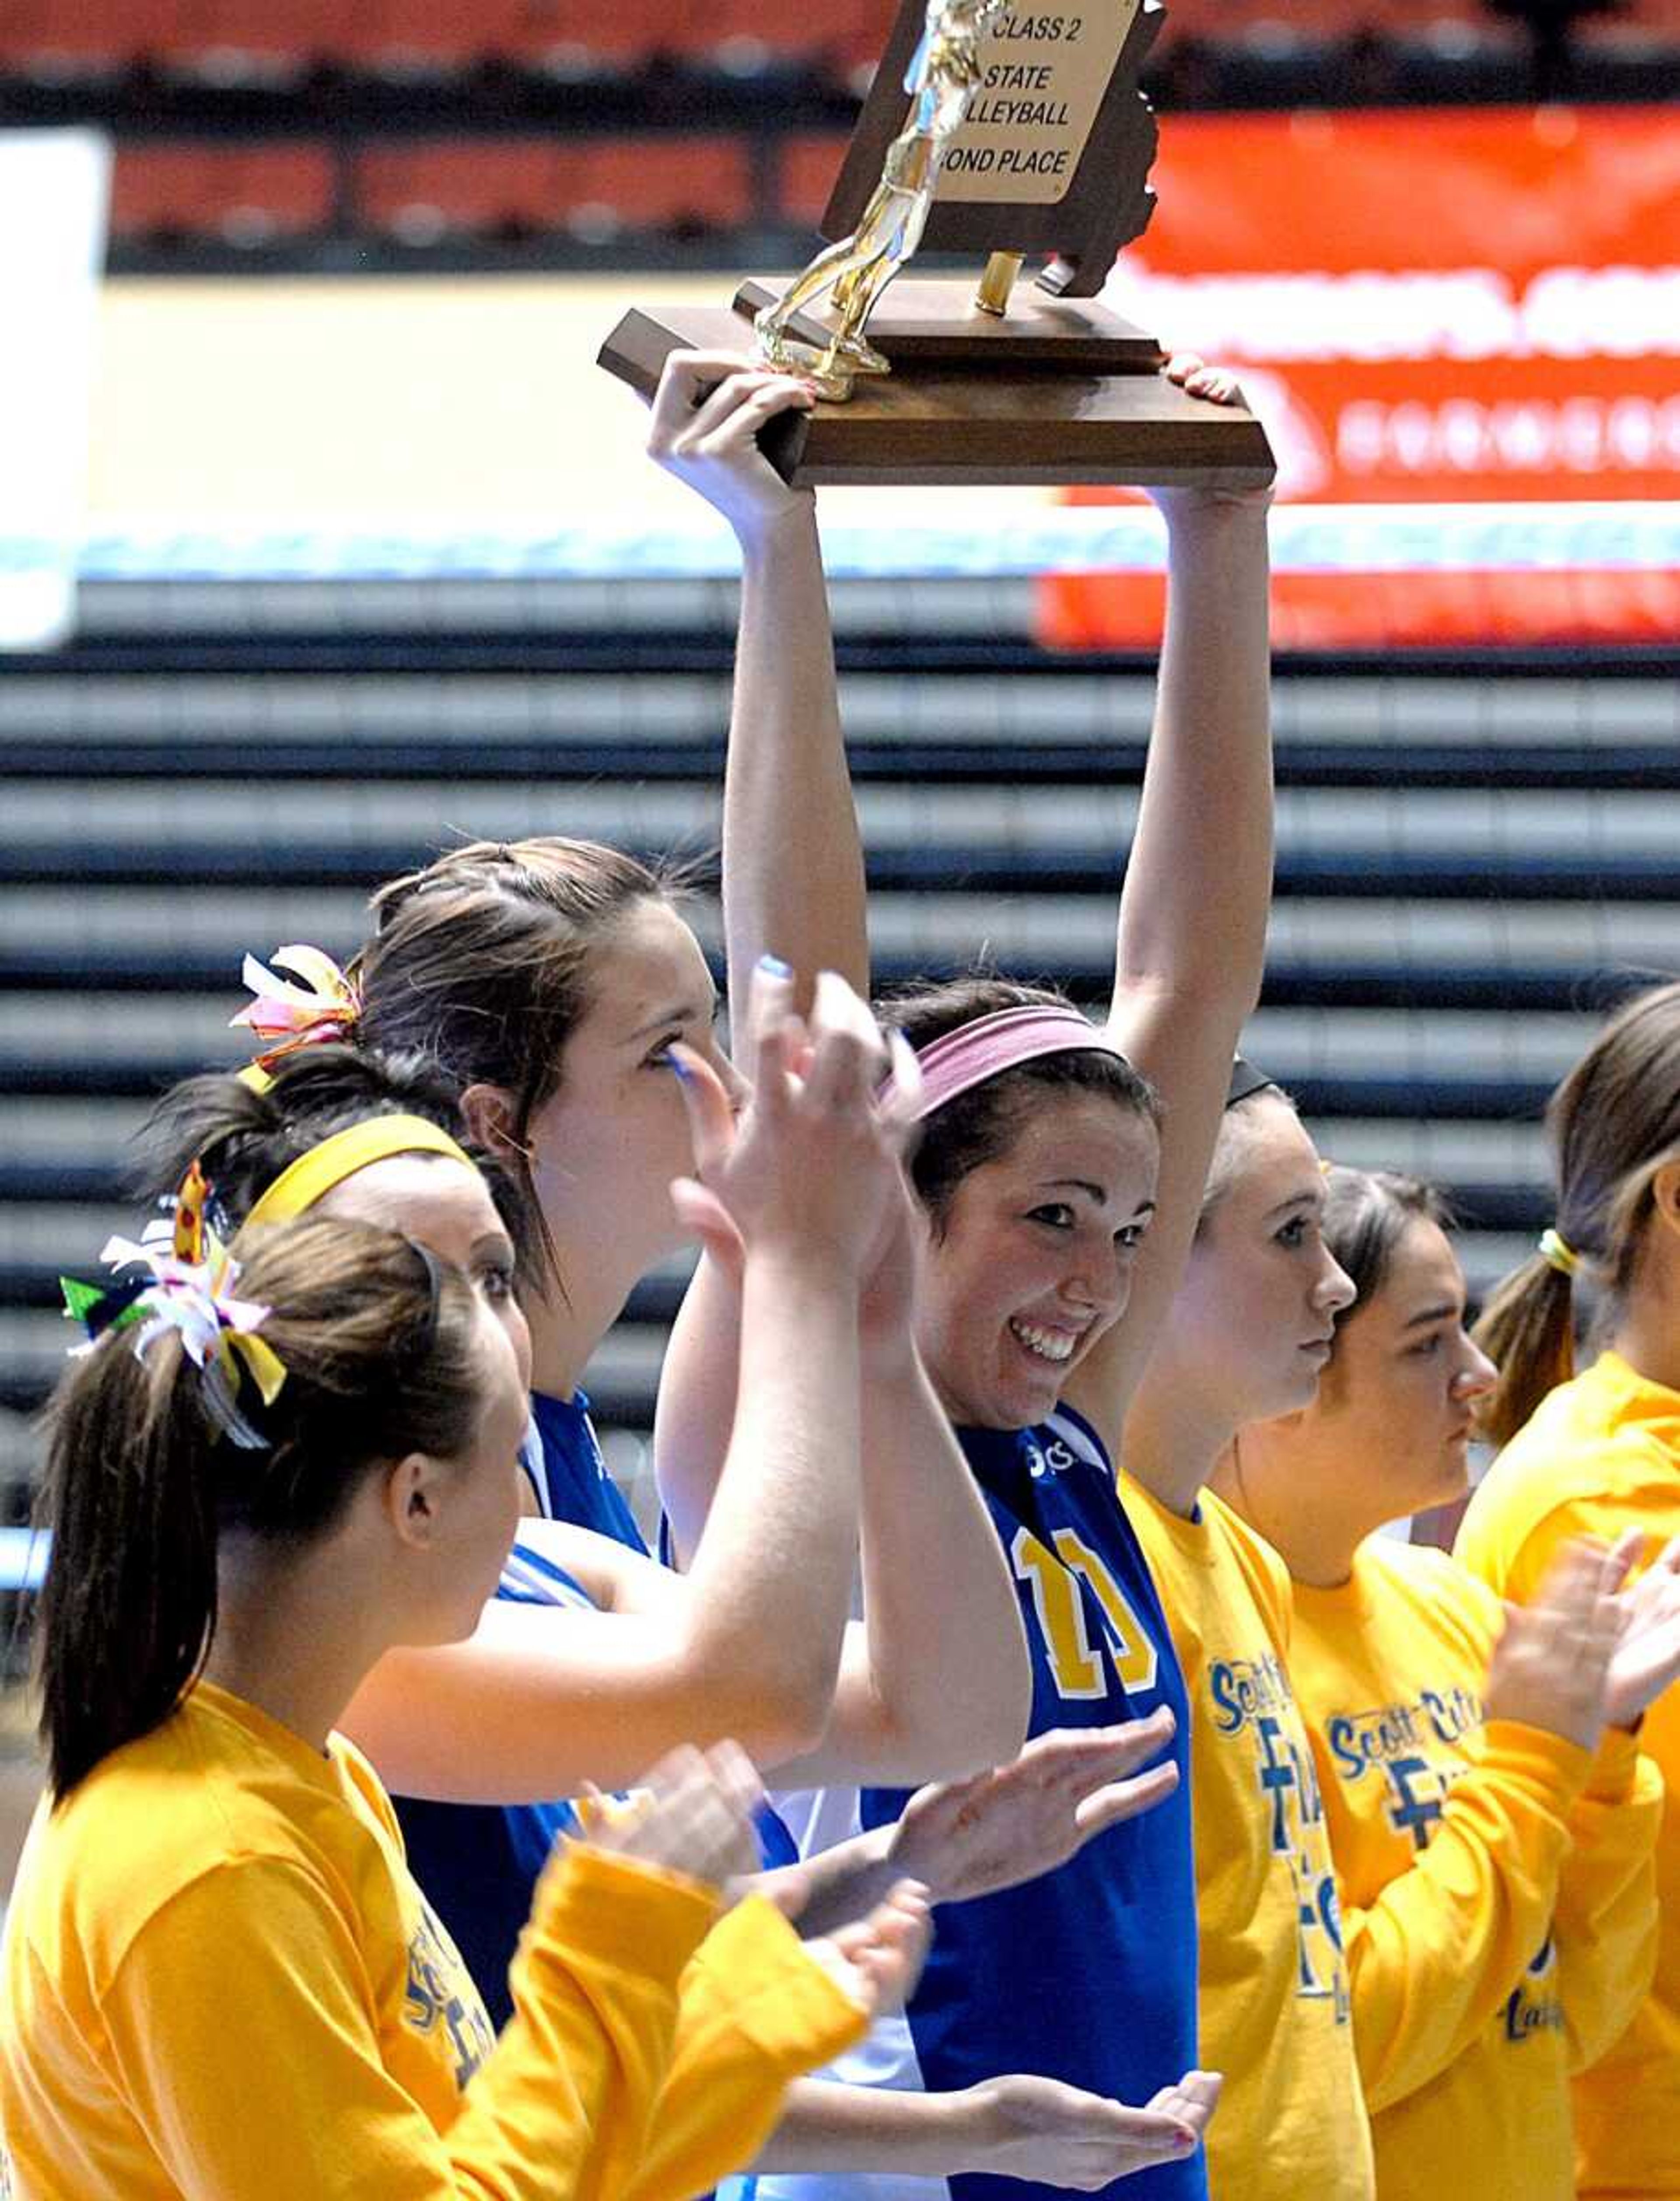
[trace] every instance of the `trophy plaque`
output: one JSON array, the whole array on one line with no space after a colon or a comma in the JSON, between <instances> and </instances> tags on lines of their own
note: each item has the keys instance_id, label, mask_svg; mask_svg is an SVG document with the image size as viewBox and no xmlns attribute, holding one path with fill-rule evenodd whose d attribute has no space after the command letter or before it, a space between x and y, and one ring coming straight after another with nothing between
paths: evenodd
<instances>
[{"instance_id":1,"label":"trophy plaque","mask_svg":"<svg viewBox=\"0 0 1680 2201\"><path fill-rule=\"evenodd\" d=\"M1263 429L1247 410L1190 396L1160 373L1164 355L1153 337L1095 302L1120 247L1143 232L1154 205L1147 179L1156 150L1156 123L1136 79L1161 19L1160 0L1096 0L1083 9L1027 0L904 0L821 224L831 242L792 282L743 282L731 305L631 311L602 346L600 363L649 396L673 348L754 350L766 364L808 379L819 402L770 424L760 439L772 464L795 484L1179 484L1245 487L1269 481L1275 468ZM900 277L921 247L983 260L980 281ZM1048 261L1032 285L1017 286L1025 258L1043 253Z\"/></svg>"}]
</instances>

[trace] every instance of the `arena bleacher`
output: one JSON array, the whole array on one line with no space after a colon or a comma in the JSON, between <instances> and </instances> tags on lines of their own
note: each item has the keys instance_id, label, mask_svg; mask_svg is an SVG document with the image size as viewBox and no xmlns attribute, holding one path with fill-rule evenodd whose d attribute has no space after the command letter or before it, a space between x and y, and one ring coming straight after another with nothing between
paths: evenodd
<instances>
[{"instance_id":1,"label":"arena bleacher","mask_svg":"<svg viewBox=\"0 0 1680 2201\"><path fill-rule=\"evenodd\" d=\"M463 253L537 266L784 264L825 204L861 86L878 60L893 12L889 0L843 0L819 9L782 0L511 0L465 12L427 0L383 0L348 10L322 0L22 0L0 15L0 128L96 119L115 137L112 267L177 267L458 264ZM1514 0L1172 0L1144 81L1165 109L1665 98L1680 39L1680 0L1578 0L1543 7Z\"/></svg>"},{"instance_id":2,"label":"arena bleacher","mask_svg":"<svg viewBox=\"0 0 1680 2201\"><path fill-rule=\"evenodd\" d=\"M347 955L360 941L367 889L455 835L571 831L656 853L714 846L732 635L713 584L344 584L325 586L101 584L85 591L85 632L71 650L18 663L0 690L0 765L10 789L0 860L8 918L0 954L0 1404L14 1416L14 1506L27 1471L22 1422L55 1376L64 1342L55 1279L126 1221L121 1142L162 1085L209 1062L240 1060L238 958L301 937ZM1680 931L1680 861L1664 795L1680 789L1680 703L1663 666L1625 654L1596 664L1285 661L1276 688L1280 801L1278 908L1253 1052L1298 1095L1329 1154L1354 1163L1413 1167L1448 1184L1466 1224L1466 1262L1478 1289L1514 1261L1547 1216L1536 1115L1602 1007L1640 974L1671 966ZM1096 1002L1112 961L1112 889L1140 770L1153 679L1135 660L1056 658L1033 641L1029 590L1002 583L838 584L845 710L867 842L879 977L959 967L982 948L1010 973L1069 972ZM635 1475L678 1271L645 1282L588 1379L623 1471Z\"/></svg>"}]
</instances>

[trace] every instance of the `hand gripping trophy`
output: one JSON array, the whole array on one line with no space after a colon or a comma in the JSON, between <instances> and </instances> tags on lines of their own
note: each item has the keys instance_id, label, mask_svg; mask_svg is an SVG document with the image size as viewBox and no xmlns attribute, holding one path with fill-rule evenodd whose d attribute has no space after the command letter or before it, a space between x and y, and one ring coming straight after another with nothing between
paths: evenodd
<instances>
[{"instance_id":1,"label":"hand gripping trophy","mask_svg":"<svg viewBox=\"0 0 1680 2201\"><path fill-rule=\"evenodd\" d=\"M888 374L890 363L864 337L864 327L882 292L918 249L945 151L961 126L982 78L978 54L986 32L1004 12L1009 0L928 0L923 33L904 79L913 103L906 126L887 150L881 179L852 233L820 252L775 303L757 313L755 323L759 355L771 367L806 376L825 399L844 399L857 376ZM827 293L837 325L825 347L790 334L792 317Z\"/></svg>"}]
</instances>

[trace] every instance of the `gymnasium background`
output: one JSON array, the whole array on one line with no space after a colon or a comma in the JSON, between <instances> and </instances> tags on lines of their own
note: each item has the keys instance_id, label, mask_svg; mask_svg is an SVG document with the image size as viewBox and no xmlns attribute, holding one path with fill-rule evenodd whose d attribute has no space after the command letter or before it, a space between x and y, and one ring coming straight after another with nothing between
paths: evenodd
<instances>
[{"instance_id":1,"label":"gymnasium background","mask_svg":"<svg viewBox=\"0 0 1680 2201\"><path fill-rule=\"evenodd\" d=\"M625 304L667 292L725 298L737 273L801 263L890 12L881 0L492 0L473 9L404 0L0 0L0 1509L26 1519L38 1409L65 1347L55 1286L124 1224L123 1142L151 1095L190 1069L236 1059L239 957L299 939L350 952L369 886L458 836L573 831L657 851L714 841L734 616L727 533L641 456L639 408L591 360ZM1174 0L1148 78L1162 120L1157 215L1115 273L1114 301L1166 340L1237 364L1278 445L1279 883L1266 994L1248 1049L1292 1089L1331 1156L1422 1171L1453 1190L1478 1288L1516 1259L1547 1218L1536 1117L1601 1008L1632 982L1680 968L1680 153L1677 0ZM1098 998L1147 726L1160 593L1154 515L1126 498L860 491L824 501L882 977L955 966L983 948L1009 971L1068 973ZM614 1469L635 1488L677 1270L647 1282L587 1379Z\"/></svg>"}]
</instances>

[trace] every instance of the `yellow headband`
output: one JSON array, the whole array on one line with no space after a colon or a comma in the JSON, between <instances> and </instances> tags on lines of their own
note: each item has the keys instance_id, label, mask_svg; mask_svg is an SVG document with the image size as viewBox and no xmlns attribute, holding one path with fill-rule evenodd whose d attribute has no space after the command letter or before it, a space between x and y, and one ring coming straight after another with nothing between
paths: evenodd
<instances>
[{"instance_id":1,"label":"yellow headband","mask_svg":"<svg viewBox=\"0 0 1680 2201\"><path fill-rule=\"evenodd\" d=\"M344 1180L373 1162L405 1153L423 1153L443 1155L474 1170L477 1166L458 1142L438 1126L415 1115L394 1113L373 1117L326 1138L289 1165L260 1197L245 1218L244 1229L295 1219Z\"/></svg>"}]
</instances>

